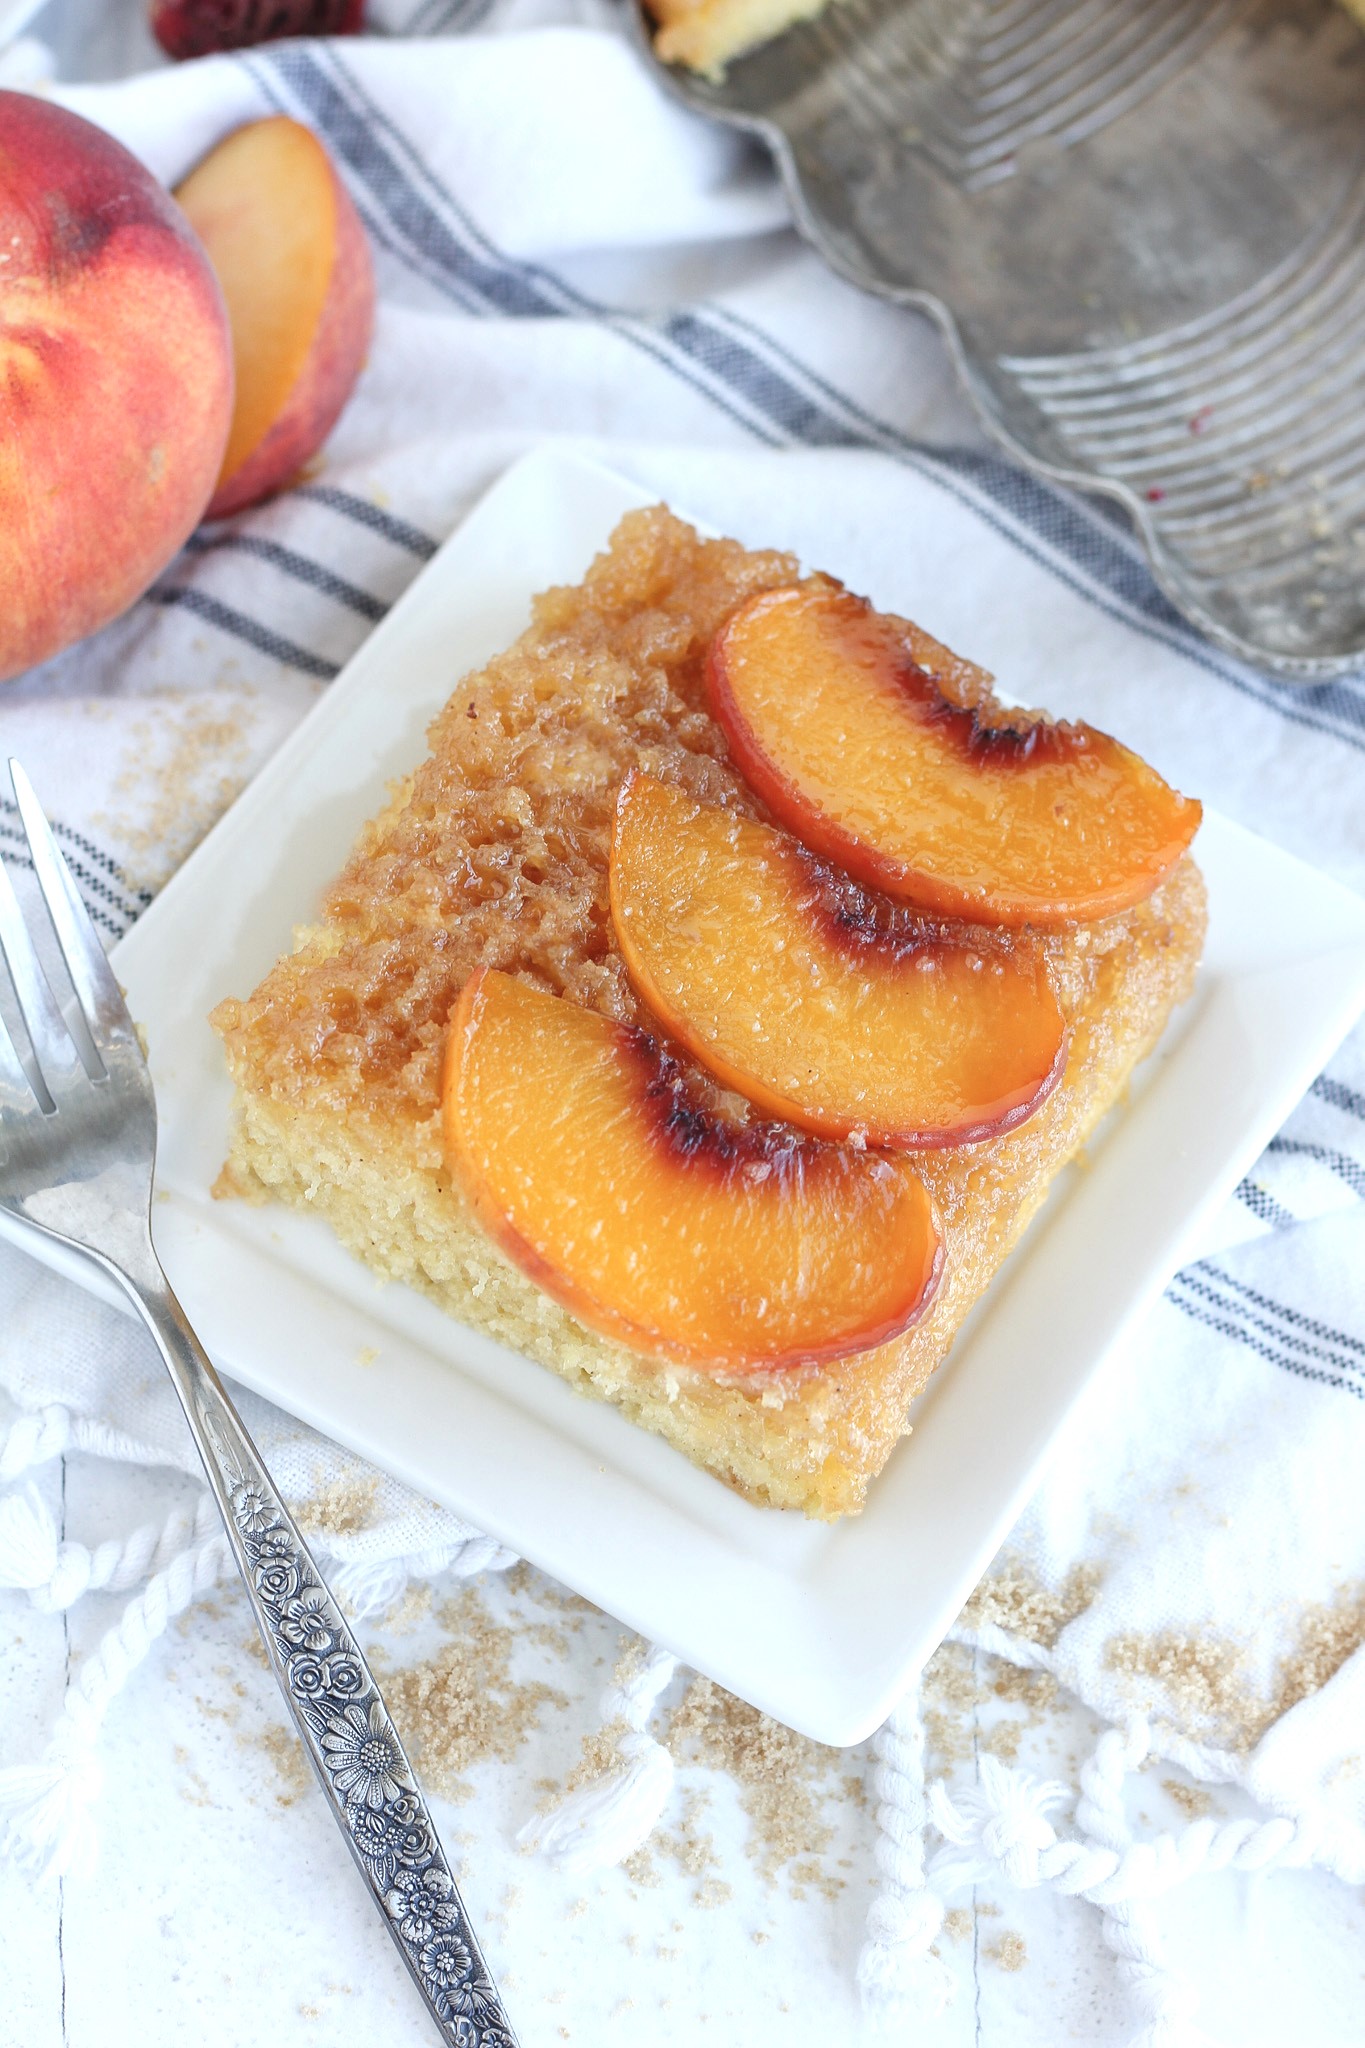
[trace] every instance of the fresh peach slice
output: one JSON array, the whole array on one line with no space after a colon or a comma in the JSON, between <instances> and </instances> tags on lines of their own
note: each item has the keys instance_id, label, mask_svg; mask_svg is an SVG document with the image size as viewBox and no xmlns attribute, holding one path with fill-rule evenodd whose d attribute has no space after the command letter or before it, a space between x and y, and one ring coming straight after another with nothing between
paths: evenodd
<instances>
[{"instance_id":1,"label":"fresh peach slice","mask_svg":"<svg viewBox=\"0 0 1365 2048\"><path fill-rule=\"evenodd\" d=\"M898 930L861 891L839 881L785 834L706 804L636 770L621 787L611 856L610 893L615 930L633 985L655 1015L712 1073L770 1114L835 1139L859 1133L866 1142L901 1149L966 1143L1008 1130L1032 1114L1061 1076L1066 1030L1040 951L1026 943L981 946L904 919Z\"/></svg>"},{"instance_id":2,"label":"fresh peach slice","mask_svg":"<svg viewBox=\"0 0 1365 2048\"><path fill-rule=\"evenodd\" d=\"M933 912L992 923L1049 927L1116 914L1148 896L1184 853L1199 826L1201 806L1177 794L1139 757L1105 734L1082 724L1051 724L997 710L985 716L954 704L912 654L903 625L832 583L815 581L756 596L739 609L713 641L707 668L712 706L744 775L783 824L858 879Z\"/></svg>"},{"instance_id":3,"label":"fresh peach slice","mask_svg":"<svg viewBox=\"0 0 1365 2048\"><path fill-rule=\"evenodd\" d=\"M698 1106L672 1062L647 1035L489 969L480 969L466 986L451 1019L442 1081L446 1153L486 1230L523 1271L584 1323L634 1348L711 1368L777 1368L826 1360L870 1348L899 1334L921 1313L935 1290L943 1245L931 1198L905 1160L828 1144L773 1125L732 1126Z\"/></svg>"},{"instance_id":4,"label":"fresh peach slice","mask_svg":"<svg viewBox=\"0 0 1365 2048\"><path fill-rule=\"evenodd\" d=\"M256 503L291 481L329 435L363 367L373 328L374 278L366 232L323 144L310 129L282 115L236 129L190 173L175 195L208 252L227 302L236 372L236 403L219 481L205 516L217 519Z\"/></svg>"}]
</instances>

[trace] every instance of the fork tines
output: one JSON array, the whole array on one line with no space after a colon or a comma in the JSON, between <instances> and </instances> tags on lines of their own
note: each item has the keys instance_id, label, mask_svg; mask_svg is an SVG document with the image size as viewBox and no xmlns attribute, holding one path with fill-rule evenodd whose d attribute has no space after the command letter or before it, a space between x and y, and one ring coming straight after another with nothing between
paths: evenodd
<instances>
[{"instance_id":1,"label":"fork tines","mask_svg":"<svg viewBox=\"0 0 1365 2048\"><path fill-rule=\"evenodd\" d=\"M22 766L11 758L10 775L33 870L76 1001L72 1022L68 1022L23 914L5 863L0 860L0 947L32 1059L27 1062L13 1032L0 1017L0 1098L13 1097L30 1108L33 1095L45 1113L53 1109L62 1086L85 1071L94 1079L104 1078L110 1056L122 1042L136 1042L120 989L69 870Z\"/></svg>"}]
</instances>

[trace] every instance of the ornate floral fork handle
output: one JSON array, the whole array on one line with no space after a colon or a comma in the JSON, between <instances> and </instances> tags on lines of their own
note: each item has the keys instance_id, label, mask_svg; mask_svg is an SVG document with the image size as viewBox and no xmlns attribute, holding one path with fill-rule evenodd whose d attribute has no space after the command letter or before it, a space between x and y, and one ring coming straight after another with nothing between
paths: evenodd
<instances>
[{"instance_id":1,"label":"ornate floral fork handle","mask_svg":"<svg viewBox=\"0 0 1365 2048\"><path fill-rule=\"evenodd\" d=\"M400 1953L447 2043L463 2048L517 2048L416 1778L363 1654L167 1283L151 1290L144 1279L128 1288L161 1351L186 1410L266 1645L268 1658L326 1798Z\"/></svg>"},{"instance_id":2,"label":"ornate floral fork handle","mask_svg":"<svg viewBox=\"0 0 1365 2048\"><path fill-rule=\"evenodd\" d=\"M123 1288L157 1344L187 1416L283 1695L331 1809L387 1927L449 2048L517 2048L409 1762L365 1659L160 1267L149 1230L156 1119L150 1074L120 990L27 780L13 761L10 770L35 869L86 1032L62 1017L0 862L0 947L28 1034L28 1067L0 1018L0 1207L94 1261Z\"/></svg>"}]
</instances>

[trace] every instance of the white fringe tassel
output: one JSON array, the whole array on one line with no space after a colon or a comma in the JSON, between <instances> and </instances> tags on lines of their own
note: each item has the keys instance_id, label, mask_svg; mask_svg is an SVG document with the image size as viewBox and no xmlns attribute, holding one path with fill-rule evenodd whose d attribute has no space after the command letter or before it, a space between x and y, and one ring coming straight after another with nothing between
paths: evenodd
<instances>
[{"instance_id":1,"label":"white fringe tassel","mask_svg":"<svg viewBox=\"0 0 1365 2048\"><path fill-rule=\"evenodd\" d=\"M1129 1989L1145 2021L1130 2048L1194 2048L1199 2038L1191 2023L1195 2000L1189 1988L1176 1979L1166 1965L1162 1940L1150 1902L1130 1896L1113 1898L1101 1907L1104 1942L1118 1958L1118 1974ZM1082 1797L1076 1808L1076 1826L1089 1840L1122 1854L1135 1845L1123 1804L1124 1779L1145 1761L1151 1738L1146 1720L1134 1719L1127 1730L1106 1729L1081 1773Z\"/></svg>"},{"instance_id":2,"label":"white fringe tassel","mask_svg":"<svg viewBox=\"0 0 1365 2048\"><path fill-rule=\"evenodd\" d=\"M52 1513L32 1485L0 1497L0 1587L26 1591L34 1606L48 1613L68 1609L88 1591L124 1592L144 1586L69 1685L53 1734L40 1761L0 1770L0 1844L41 1878L83 1873L92 1866L97 1845L92 1813L103 1783L96 1743L112 1701L172 1621L232 1571L232 1555L212 1495L204 1488L193 1509L177 1508L164 1519L93 1547L61 1540ZM55 1403L17 1418L0 1436L0 1481L11 1480L73 1450L127 1463L199 1471L188 1445L183 1455L151 1446ZM375 1565L352 1560L332 1580L338 1595L357 1616L381 1611L402 1595L412 1577L430 1577L449 1570L462 1577L510 1566L517 1553L481 1534Z\"/></svg>"},{"instance_id":3,"label":"white fringe tassel","mask_svg":"<svg viewBox=\"0 0 1365 2048\"><path fill-rule=\"evenodd\" d=\"M983 1754L976 1785L952 1798L941 1779L925 1792L923 1730L914 1696L907 1696L876 1736L877 1858L883 1876L856 1974L868 2016L898 2025L941 2011L952 1992L952 1974L931 1949L943 1922L944 1896L960 1884L996 1877L1022 1887L1044 1886L1093 1904L1143 2021L1130 2048L1197 2048L1189 1992L1167 1968L1150 1902L1196 1873L1227 1868L1247 1871L1320 1864L1348 1882L1365 1881L1365 1856L1324 1813L1226 1821L1198 1819L1179 1833L1136 1842L1124 1811L1125 1782L1150 1753L1152 1732L1143 1718L1104 1732L1083 1771L1073 1839L1059 1838L1050 1817L1071 1794ZM211 1497L95 1548L62 1541L50 1512L31 1486L0 1499L0 1586L21 1590L43 1611L65 1610L89 1590L124 1591L147 1581L71 1684L43 1759L0 1771L0 1842L41 1877L87 1870L97 1843L91 1814L103 1781L96 1745L108 1707L173 1619L231 1571L231 1554ZM647 1726L679 1663L671 1653L652 1647L601 1699L604 1726L618 1730L612 1767L523 1828L518 1839L576 1873L620 1862L644 1841L660 1819L673 1785L674 1761ZM71 1451L198 1472L190 1452L166 1452L55 1404L17 1418L0 1436L0 1484ZM411 1579L504 1569L517 1554L480 1535L377 1564L351 1559L333 1577L337 1594L357 1617L381 1612L400 1598ZM988 1624L952 1638L1026 1668L1053 1670L1053 1653ZM1237 1760L1172 1735L1162 1752L1196 1777L1223 1782L1234 1775ZM934 1825L943 1843L926 1865L925 1825Z\"/></svg>"},{"instance_id":4,"label":"white fringe tassel","mask_svg":"<svg viewBox=\"0 0 1365 2048\"><path fill-rule=\"evenodd\" d=\"M40 1879L87 1873L92 1865L96 1842L91 1810L103 1783L95 1748L106 1712L126 1681L174 1619L225 1575L231 1564L226 1536L221 1532L183 1551L153 1577L85 1662L70 1687L42 1762L0 1770L0 1836L11 1853Z\"/></svg>"},{"instance_id":5,"label":"white fringe tassel","mask_svg":"<svg viewBox=\"0 0 1365 2048\"><path fill-rule=\"evenodd\" d=\"M27 1471L71 1451L81 1451L113 1461L151 1467L168 1467L200 1477L201 1469L191 1444L175 1450L159 1448L134 1438L121 1431L55 1403L20 1415L0 1435L0 1483L12 1481Z\"/></svg>"},{"instance_id":6,"label":"white fringe tassel","mask_svg":"<svg viewBox=\"0 0 1365 2048\"><path fill-rule=\"evenodd\" d=\"M1145 1841L1135 1840L1123 1802L1128 1780L1153 1749L1151 1727L1142 1716L1104 1731L1080 1775L1074 1839L1059 1838L1051 1816L1073 1796L1063 1784L1040 1780L987 1754L980 1756L976 1784L951 1797L941 1778L924 1795L923 1740L912 1696L898 1708L877 1738L878 1858L884 1876L857 1971L865 2007L872 2017L902 2019L908 2008L935 1995L920 1971L942 1916L941 1898L963 1884L992 1879L1080 1898L1100 1909L1104 1936L1141 2019L1128 2048L1195 2048L1206 2039L1193 2024L1194 1997L1168 1967L1151 1901L1195 1875L1219 1869L1258 1870L1319 1864L1350 1883L1365 1880L1365 1856L1323 1812L1226 1821L1205 1818ZM1054 1670L1053 1652L989 1626L954 1632L952 1639L1029 1669ZM1226 1783L1236 1775L1238 1759L1171 1735L1160 1752L1198 1778ZM926 1817L943 1839L925 1870L922 1832Z\"/></svg>"},{"instance_id":7,"label":"white fringe tassel","mask_svg":"<svg viewBox=\"0 0 1365 2048\"><path fill-rule=\"evenodd\" d=\"M906 1696L876 1735L874 1786L878 1796L876 1857L882 1873L881 1886L868 1915L868 1937L857 1965L857 1980L866 2014L885 2025L903 2026L913 2019L938 2016L950 2001L955 1986L951 1973L930 1948L943 1927L943 1895L927 1883L924 1862L924 1732L914 1694Z\"/></svg>"},{"instance_id":8,"label":"white fringe tassel","mask_svg":"<svg viewBox=\"0 0 1365 2048\"><path fill-rule=\"evenodd\" d=\"M145 1524L124 1539L110 1539L92 1550L76 1542L60 1542L54 1516L31 1486L0 1499L0 1587L26 1590L34 1606L47 1613L67 1609L89 1590L127 1591L161 1570L192 1543L204 1540L219 1524L219 1513L206 1489L193 1513L176 1508L162 1524Z\"/></svg>"},{"instance_id":9,"label":"white fringe tassel","mask_svg":"<svg viewBox=\"0 0 1365 2048\"><path fill-rule=\"evenodd\" d=\"M536 1816L518 1834L518 1845L539 1850L573 1875L621 1862L645 1841L661 1817L674 1783L674 1762L670 1753L647 1732L647 1724L659 1699L679 1667L679 1659L657 1647L651 1647L637 1667L603 1694L600 1707L604 1727L623 1724L615 1746L616 1764L604 1774L568 1794L548 1815Z\"/></svg>"},{"instance_id":10,"label":"white fringe tassel","mask_svg":"<svg viewBox=\"0 0 1365 2048\"><path fill-rule=\"evenodd\" d=\"M430 1579L448 1571L463 1579L488 1571L505 1570L517 1561L518 1554L490 1537L481 1535L463 1539L452 1545L436 1547L376 1563L356 1559L329 1574L330 1587L345 1611L355 1620L386 1612L402 1597L412 1578Z\"/></svg>"}]
</instances>

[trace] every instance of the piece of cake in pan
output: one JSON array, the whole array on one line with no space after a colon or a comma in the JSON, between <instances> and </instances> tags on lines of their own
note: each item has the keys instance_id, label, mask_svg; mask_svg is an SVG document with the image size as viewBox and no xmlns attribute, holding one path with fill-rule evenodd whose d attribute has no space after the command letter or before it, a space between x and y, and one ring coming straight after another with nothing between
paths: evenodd
<instances>
[{"instance_id":1,"label":"piece of cake in pan","mask_svg":"<svg viewBox=\"0 0 1365 2048\"><path fill-rule=\"evenodd\" d=\"M798 22L819 16L831 0L647 0L648 10L656 25L654 48L664 62L680 64L715 81L723 77L729 61L767 43Z\"/></svg>"},{"instance_id":2,"label":"piece of cake in pan","mask_svg":"<svg viewBox=\"0 0 1365 2048\"><path fill-rule=\"evenodd\" d=\"M657 1020L638 995L614 929L608 862L624 784L681 792L697 815L781 825L718 721L706 662L719 634L766 592L852 605L825 579L804 579L791 556L704 538L662 507L628 515L580 585L544 593L523 638L459 686L430 729L430 754L367 827L312 924L251 995L222 1002L213 1015L237 1091L222 1193L283 1200L323 1215L346 1246L384 1276L420 1287L457 1318L556 1371L581 1392L607 1400L753 1501L831 1519L855 1511L907 1425L908 1409L1065 1163L1078 1153L1192 985L1204 928L1204 886L1193 862L1177 850L1150 893L1115 915L1005 933L937 922L930 939L1006 950L1044 970L1065 1024L1065 1053L1025 1120L974 1141L882 1156L928 1191L942 1253L896 1333L861 1349L811 1341L811 1357L757 1366L732 1352L708 1361L685 1343L624 1341L632 1316L598 1312L620 1276L567 1284L567 1253L526 1251L524 1225L490 1230L488 1203L514 1200L473 1181L451 1137L449 1049L457 1004L480 968L484 987L557 997L607 1020L583 1058L653 1061L653 1100L692 1102L679 1129L748 1129L752 1159L812 1160L820 1146L852 1187L867 1134L855 1127L846 1141L782 1130L736 1091L734 1060L712 1073L679 1043L660 1055ZM909 662L953 705L999 720L988 677L903 621L889 622ZM781 1245L783 1173L768 1183L757 1245ZM543 1167L519 1132L528 1173L563 1174L564 1146L545 1148ZM537 1030L564 1013L522 1002ZM690 1282L703 1302L711 1277L699 1255ZM567 1191L530 1188L535 1214ZM497 1067L464 1065L465 1085ZM791 1276L772 1273L774 1301ZM626 1115L619 1142L638 1143Z\"/></svg>"}]
</instances>

